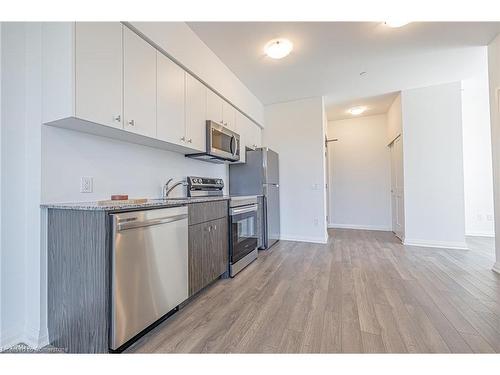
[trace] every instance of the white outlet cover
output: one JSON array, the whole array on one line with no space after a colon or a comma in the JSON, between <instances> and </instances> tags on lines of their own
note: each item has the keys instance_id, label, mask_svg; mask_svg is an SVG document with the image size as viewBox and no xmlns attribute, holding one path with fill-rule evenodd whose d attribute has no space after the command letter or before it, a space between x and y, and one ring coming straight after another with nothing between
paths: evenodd
<instances>
[{"instance_id":1,"label":"white outlet cover","mask_svg":"<svg viewBox=\"0 0 500 375\"><path fill-rule=\"evenodd\" d=\"M92 193L93 191L93 177L89 176L82 176L81 179L80 192L83 193Z\"/></svg>"}]
</instances>

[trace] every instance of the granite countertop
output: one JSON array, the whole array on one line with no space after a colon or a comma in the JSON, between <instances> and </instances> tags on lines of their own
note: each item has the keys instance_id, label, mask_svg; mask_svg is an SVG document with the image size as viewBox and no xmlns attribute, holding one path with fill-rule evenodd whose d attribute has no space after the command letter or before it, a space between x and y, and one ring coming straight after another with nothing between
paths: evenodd
<instances>
[{"instance_id":1,"label":"granite countertop","mask_svg":"<svg viewBox=\"0 0 500 375\"><path fill-rule=\"evenodd\" d=\"M50 209L56 209L98 211L117 211L154 208L164 208L195 203L199 203L224 200L229 200L230 196L214 196L210 197L199 197L181 198L159 199L148 199L148 202L137 204L119 204L101 205L96 202L80 202L58 203L47 203L39 205L43 208Z\"/></svg>"}]
</instances>

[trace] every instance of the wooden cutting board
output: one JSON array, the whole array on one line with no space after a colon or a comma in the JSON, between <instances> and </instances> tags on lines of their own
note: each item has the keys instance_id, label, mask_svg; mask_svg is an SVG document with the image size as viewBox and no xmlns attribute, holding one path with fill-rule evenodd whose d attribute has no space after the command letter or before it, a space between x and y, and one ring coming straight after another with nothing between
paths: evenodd
<instances>
[{"instance_id":1,"label":"wooden cutting board","mask_svg":"<svg viewBox=\"0 0 500 375\"><path fill-rule=\"evenodd\" d=\"M148 198L139 198L137 199L117 200L101 200L96 203L100 206L117 205L116 206L122 205L126 205L143 204L148 202Z\"/></svg>"}]
</instances>

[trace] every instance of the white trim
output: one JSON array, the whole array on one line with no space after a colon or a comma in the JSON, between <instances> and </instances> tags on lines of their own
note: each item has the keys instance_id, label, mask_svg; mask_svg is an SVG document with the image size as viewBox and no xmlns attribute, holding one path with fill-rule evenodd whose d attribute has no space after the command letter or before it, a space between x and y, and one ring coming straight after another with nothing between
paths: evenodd
<instances>
[{"instance_id":1,"label":"white trim","mask_svg":"<svg viewBox=\"0 0 500 375\"><path fill-rule=\"evenodd\" d=\"M0 352L1 352L10 348L13 346L23 342L23 339L21 330L13 329L15 328L10 327L10 330L9 328L3 331L2 334L0 344Z\"/></svg>"},{"instance_id":2,"label":"white trim","mask_svg":"<svg viewBox=\"0 0 500 375\"><path fill-rule=\"evenodd\" d=\"M364 230L385 231L392 231L392 228L386 226L372 225L367 225L345 224L339 224L332 223L328 224L328 229L349 229Z\"/></svg>"},{"instance_id":3,"label":"white trim","mask_svg":"<svg viewBox=\"0 0 500 375\"><path fill-rule=\"evenodd\" d=\"M326 244L327 242L327 238L309 237L298 236L290 235L281 235L279 240L287 241L302 242L311 243Z\"/></svg>"},{"instance_id":4,"label":"white trim","mask_svg":"<svg viewBox=\"0 0 500 375\"><path fill-rule=\"evenodd\" d=\"M497 273L500 274L500 261L498 261L493 265L492 270Z\"/></svg>"},{"instance_id":5,"label":"white trim","mask_svg":"<svg viewBox=\"0 0 500 375\"><path fill-rule=\"evenodd\" d=\"M477 237L489 237L493 238L495 237L495 233L493 232L468 232L464 235L468 236Z\"/></svg>"},{"instance_id":6,"label":"white trim","mask_svg":"<svg viewBox=\"0 0 500 375\"><path fill-rule=\"evenodd\" d=\"M465 242L437 241L430 240L410 239L405 239L403 242L404 245L411 246L427 247L434 248L454 249L459 250L468 250L468 246Z\"/></svg>"},{"instance_id":7,"label":"white trim","mask_svg":"<svg viewBox=\"0 0 500 375\"><path fill-rule=\"evenodd\" d=\"M30 347L36 350L48 345L49 342L47 332L42 332L39 328L29 327L25 327L24 338L23 342Z\"/></svg>"}]
</instances>

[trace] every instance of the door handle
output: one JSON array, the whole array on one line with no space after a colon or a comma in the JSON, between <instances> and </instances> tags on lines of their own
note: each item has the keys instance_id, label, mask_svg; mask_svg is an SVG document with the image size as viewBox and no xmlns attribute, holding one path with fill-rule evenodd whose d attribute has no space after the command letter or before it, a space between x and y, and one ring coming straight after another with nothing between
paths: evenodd
<instances>
[{"instance_id":1,"label":"door handle","mask_svg":"<svg viewBox=\"0 0 500 375\"><path fill-rule=\"evenodd\" d=\"M235 155L235 146L232 145L235 143L235 138L233 135L231 138L230 147L230 151L233 156Z\"/></svg>"},{"instance_id":2,"label":"door handle","mask_svg":"<svg viewBox=\"0 0 500 375\"><path fill-rule=\"evenodd\" d=\"M185 219L189 216L186 214L181 214L174 216L148 220L142 221L137 221L137 218L126 219L126 221L118 222L116 230L119 231L130 229L147 227L159 225L173 222Z\"/></svg>"}]
</instances>

